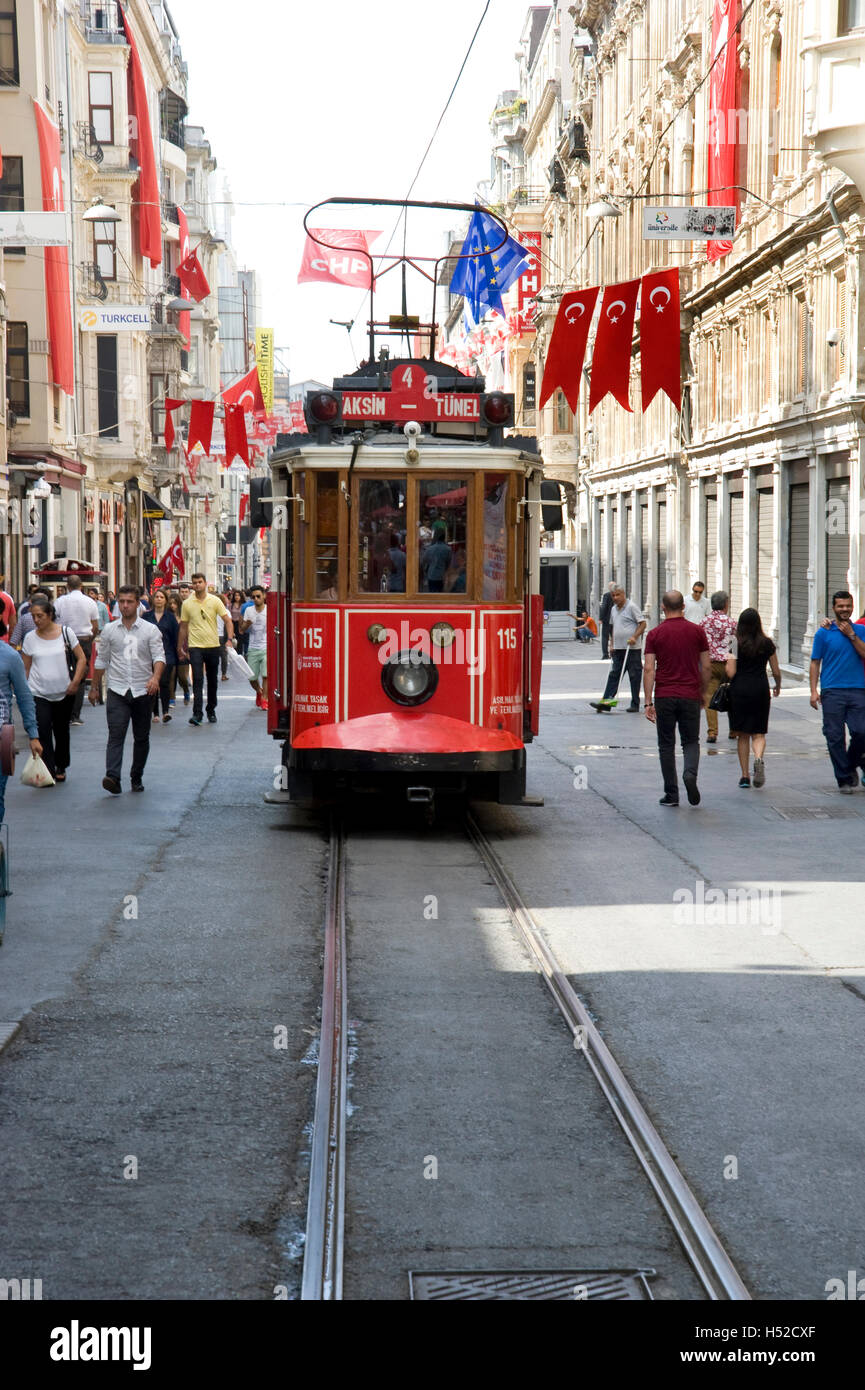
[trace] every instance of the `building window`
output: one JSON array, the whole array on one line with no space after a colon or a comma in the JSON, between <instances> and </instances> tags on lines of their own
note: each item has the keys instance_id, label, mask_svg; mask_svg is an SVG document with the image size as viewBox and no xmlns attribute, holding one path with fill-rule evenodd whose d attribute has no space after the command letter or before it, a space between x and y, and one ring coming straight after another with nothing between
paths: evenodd
<instances>
[{"instance_id":1,"label":"building window","mask_svg":"<svg viewBox=\"0 0 865 1390\"><path fill-rule=\"evenodd\" d=\"M113 97L112 74L107 72L94 72L88 74L89 94L89 119L97 141L102 145L114 145Z\"/></svg>"},{"instance_id":2,"label":"building window","mask_svg":"<svg viewBox=\"0 0 865 1390\"><path fill-rule=\"evenodd\" d=\"M572 415L566 398L563 392L558 388L556 396L555 433L564 434L570 433L572 426Z\"/></svg>"},{"instance_id":3,"label":"building window","mask_svg":"<svg viewBox=\"0 0 865 1390\"><path fill-rule=\"evenodd\" d=\"M30 417L28 326L26 322L8 322L7 327L6 393L9 408L19 417Z\"/></svg>"},{"instance_id":4,"label":"building window","mask_svg":"<svg viewBox=\"0 0 865 1390\"><path fill-rule=\"evenodd\" d=\"M0 85L11 86L19 86L17 30L16 15L14 0L0 0L0 52Z\"/></svg>"},{"instance_id":5,"label":"building window","mask_svg":"<svg viewBox=\"0 0 865 1390\"><path fill-rule=\"evenodd\" d=\"M103 279L107 281L116 281L116 223L110 222L93 222L94 250L94 261Z\"/></svg>"},{"instance_id":6,"label":"building window","mask_svg":"<svg viewBox=\"0 0 865 1390\"><path fill-rule=\"evenodd\" d=\"M96 334L97 363L98 432L102 439L119 438L118 391L118 348L116 335L108 335Z\"/></svg>"},{"instance_id":7,"label":"building window","mask_svg":"<svg viewBox=\"0 0 865 1390\"><path fill-rule=\"evenodd\" d=\"M856 29L865 28L865 0L840 0L838 30L840 36Z\"/></svg>"},{"instance_id":8,"label":"building window","mask_svg":"<svg viewBox=\"0 0 865 1390\"><path fill-rule=\"evenodd\" d=\"M165 422L164 400L168 387L168 377L162 374L151 374L149 399L150 405L150 421L151 433L154 443L162 443L164 434Z\"/></svg>"},{"instance_id":9,"label":"building window","mask_svg":"<svg viewBox=\"0 0 865 1390\"><path fill-rule=\"evenodd\" d=\"M23 158L19 156L5 155L3 159L3 174L0 180L0 211L7 212L24 211ZM25 255L26 247L5 246L4 255Z\"/></svg>"}]
</instances>

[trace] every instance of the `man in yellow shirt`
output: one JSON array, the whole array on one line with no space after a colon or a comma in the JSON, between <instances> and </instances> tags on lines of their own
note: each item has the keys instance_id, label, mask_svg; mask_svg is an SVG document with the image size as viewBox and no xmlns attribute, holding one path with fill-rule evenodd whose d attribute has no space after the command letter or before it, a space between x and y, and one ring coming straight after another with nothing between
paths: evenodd
<instances>
[{"instance_id":1,"label":"man in yellow shirt","mask_svg":"<svg viewBox=\"0 0 865 1390\"><path fill-rule=\"evenodd\" d=\"M234 627L231 617L220 597L208 592L205 575L197 573L192 575L193 595L183 601L178 642L178 657L181 662L189 659L193 677L193 714L189 721L192 726L200 726L203 721L203 692L205 671L207 676L207 720L212 724L217 722L216 711L220 650L217 617L221 617L225 624L228 644L234 642Z\"/></svg>"}]
</instances>

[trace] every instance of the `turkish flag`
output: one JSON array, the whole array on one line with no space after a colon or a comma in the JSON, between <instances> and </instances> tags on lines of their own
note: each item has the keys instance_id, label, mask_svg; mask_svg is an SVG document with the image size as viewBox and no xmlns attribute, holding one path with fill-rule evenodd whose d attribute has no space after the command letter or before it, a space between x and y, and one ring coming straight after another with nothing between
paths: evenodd
<instances>
[{"instance_id":1,"label":"turkish flag","mask_svg":"<svg viewBox=\"0 0 865 1390\"><path fill-rule=\"evenodd\" d=\"M127 14L121 7L122 20L130 52L127 74L127 97L129 117L129 148L139 167L139 176L133 191L133 209L140 253L149 259L152 267L160 266L162 259L161 205L145 79L134 35Z\"/></svg>"},{"instance_id":2,"label":"turkish flag","mask_svg":"<svg viewBox=\"0 0 865 1390\"><path fill-rule=\"evenodd\" d=\"M735 186L738 138L739 80L738 34L734 32L738 16L739 0L715 0L712 20L711 55L714 65L711 71L709 87L709 116L707 176L708 202L710 206L738 204L738 190ZM732 240L708 242L707 255L710 263L728 254L732 249Z\"/></svg>"},{"instance_id":3,"label":"turkish flag","mask_svg":"<svg viewBox=\"0 0 865 1390\"><path fill-rule=\"evenodd\" d=\"M239 523L243 525L248 511L250 498L248 493L242 495L239 500Z\"/></svg>"},{"instance_id":4,"label":"turkish flag","mask_svg":"<svg viewBox=\"0 0 865 1390\"><path fill-rule=\"evenodd\" d=\"M222 398L225 405L241 405L244 411L251 411L257 416L266 414L257 366L253 366L247 374L222 392Z\"/></svg>"},{"instance_id":5,"label":"turkish flag","mask_svg":"<svg viewBox=\"0 0 865 1390\"><path fill-rule=\"evenodd\" d=\"M640 341L642 408L646 410L658 391L664 390L677 409L681 410L680 303L679 268L673 267L645 275L642 279L640 299Z\"/></svg>"},{"instance_id":6,"label":"turkish flag","mask_svg":"<svg viewBox=\"0 0 865 1390\"><path fill-rule=\"evenodd\" d=\"M608 393L612 393L626 411L632 409L629 399L632 333L640 284L639 279L607 287L604 292L596 335L591 370L590 413Z\"/></svg>"},{"instance_id":7,"label":"turkish flag","mask_svg":"<svg viewBox=\"0 0 865 1390\"><path fill-rule=\"evenodd\" d=\"M250 462L247 437L244 416L244 406L237 404L226 404L225 409L224 427L225 445L225 464L226 468L230 466L235 457L240 457L248 467Z\"/></svg>"},{"instance_id":8,"label":"turkish flag","mask_svg":"<svg viewBox=\"0 0 865 1390\"><path fill-rule=\"evenodd\" d=\"M186 460L187 467L191 482L194 484L196 483L199 461L197 457L191 454L187 454Z\"/></svg>"},{"instance_id":9,"label":"turkish flag","mask_svg":"<svg viewBox=\"0 0 865 1390\"><path fill-rule=\"evenodd\" d=\"M200 443L205 454L210 453L215 407L215 402L199 400L193 400L191 404L191 409L187 443L187 455L193 449L196 443Z\"/></svg>"},{"instance_id":10,"label":"turkish flag","mask_svg":"<svg viewBox=\"0 0 865 1390\"><path fill-rule=\"evenodd\" d=\"M320 245L307 236L297 283L324 281L368 289L371 281L371 264L365 253L369 252L371 244L381 235L381 231L370 231L326 228L310 230L327 245Z\"/></svg>"},{"instance_id":11,"label":"turkish flag","mask_svg":"<svg viewBox=\"0 0 865 1390\"><path fill-rule=\"evenodd\" d=\"M74 356L68 250L66 246L44 247L44 261L47 323L53 382L68 395L74 395ZM43 211L64 211L62 186L59 130L34 99L39 147Z\"/></svg>"},{"instance_id":12,"label":"turkish flag","mask_svg":"<svg viewBox=\"0 0 865 1390\"><path fill-rule=\"evenodd\" d=\"M560 304L546 356L539 405L543 406L557 387L561 388L573 412L577 409L581 375L589 332L599 288L594 287L584 291L565 293Z\"/></svg>"},{"instance_id":13,"label":"turkish flag","mask_svg":"<svg viewBox=\"0 0 865 1390\"><path fill-rule=\"evenodd\" d=\"M177 209L179 229L180 233L178 251L178 261L183 262L188 256L190 252L188 221L183 210L178 205ZM187 352L190 347L190 314L181 312L178 316L178 328L183 337ZM189 299L189 293L185 286L181 283L181 298Z\"/></svg>"},{"instance_id":14,"label":"turkish flag","mask_svg":"<svg viewBox=\"0 0 865 1390\"><path fill-rule=\"evenodd\" d=\"M176 409L180 408L185 402L180 399L165 397L164 405L165 413L165 423L164 440L166 449L169 451L174 448L175 432L171 412Z\"/></svg>"},{"instance_id":15,"label":"turkish flag","mask_svg":"<svg viewBox=\"0 0 865 1390\"><path fill-rule=\"evenodd\" d=\"M178 264L177 273L182 286L189 291L189 295L198 302L204 299L210 292L210 287L198 258L197 252L195 248Z\"/></svg>"}]
</instances>

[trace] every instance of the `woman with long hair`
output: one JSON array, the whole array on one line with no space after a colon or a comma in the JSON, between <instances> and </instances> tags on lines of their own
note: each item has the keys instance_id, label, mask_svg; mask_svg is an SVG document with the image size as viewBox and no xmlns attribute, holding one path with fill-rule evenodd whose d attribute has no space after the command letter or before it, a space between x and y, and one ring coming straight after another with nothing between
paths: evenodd
<instances>
[{"instance_id":1,"label":"woman with long hair","mask_svg":"<svg viewBox=\"0 0 865 1390\"><path fill-rule=\"evenodd\" d=\"M739 788L751 788L750 751L754 748L753 785L757 789L765 784L764 752L772 696L779 696L781 688L780 669L775 644L764 634L758 610L748 607L739 614L734 642L734 654L726 661L726 673L731 682L729 719L731 732L736 735L741 774ZM768 663L775 681L771 696L766 669Z\"/></svg>"},{"instance_id":2,"label":"woman with long hair","mask_svg":"<svg viewBox=\"0 0 865 1390\"><path fill-rule=\"evenodd\" d=\"M56 782L65 782L70 759L70 726L75 694L85 676L86 658L77 636L71 628L62 626L55 621L55 610L50 600L37 594L32 601L30 611L34 621L34 630L26 633L21 654L30 688L34 696L39 737L43 749L42 758ZM74 672L70 677L69 660L70 651L76 662Z\"/></svg>"},{"instance_id":3,"label":"woman with long hair","mask_svg":"<svg viewBox=\"0 0 865 1390\"><path fill-rule=\"evenodd\" d=\"M184 704L189 704L190 698L189 662L178 660L172 669L170 683L170 704L175 702L176 687L179 682L184 695ZM179 594L171 593L167 600L168 607L177 620L179 629L182 601Z\"/></svg>"},{"instance_id":4,"label":"woman with long hair","mask_svg":"<svg viewBox=\"0 0 865 1390\"><path fill-rule=\"evenodd\" d=\"M161 587L154 591L151 608L144 616L144 621L152 623L158 627L162 636L165 656L165 662L157 694L152 697L152 717L154 722L158 722L160 700L162 705L162 723L170 722L172 717L169 711L171 695L171 675L177 664L177 642L179 634L179 621L168 605L168 601Z\"/></svg>"}]
</instances>

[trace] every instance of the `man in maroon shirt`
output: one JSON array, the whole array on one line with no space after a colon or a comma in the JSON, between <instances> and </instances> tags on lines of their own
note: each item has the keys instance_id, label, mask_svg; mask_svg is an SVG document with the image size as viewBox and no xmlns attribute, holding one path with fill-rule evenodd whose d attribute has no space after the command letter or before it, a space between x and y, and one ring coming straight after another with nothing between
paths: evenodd
<instances>
[{"instance_id":1,"label":"man in maroon shirt","mask_svg":"<svg viewBox=\"0 0 865 1390\"><path fill-rule=\"evenodd\" d=\"M644 676L645 709L647 718L656 725L660 760L665 792L659 803L663 806L679 806L679 791L675 757L675 734L678 725L684 756L683 780L690 805L698 805L701 799L697 784L699 753L700 714L711 673L711 663L707 637L702 628L684 618L684 597L679 591L670 591L663 596L664 622L650 631L646 638Z\"/></svg>"}]
</instances>

